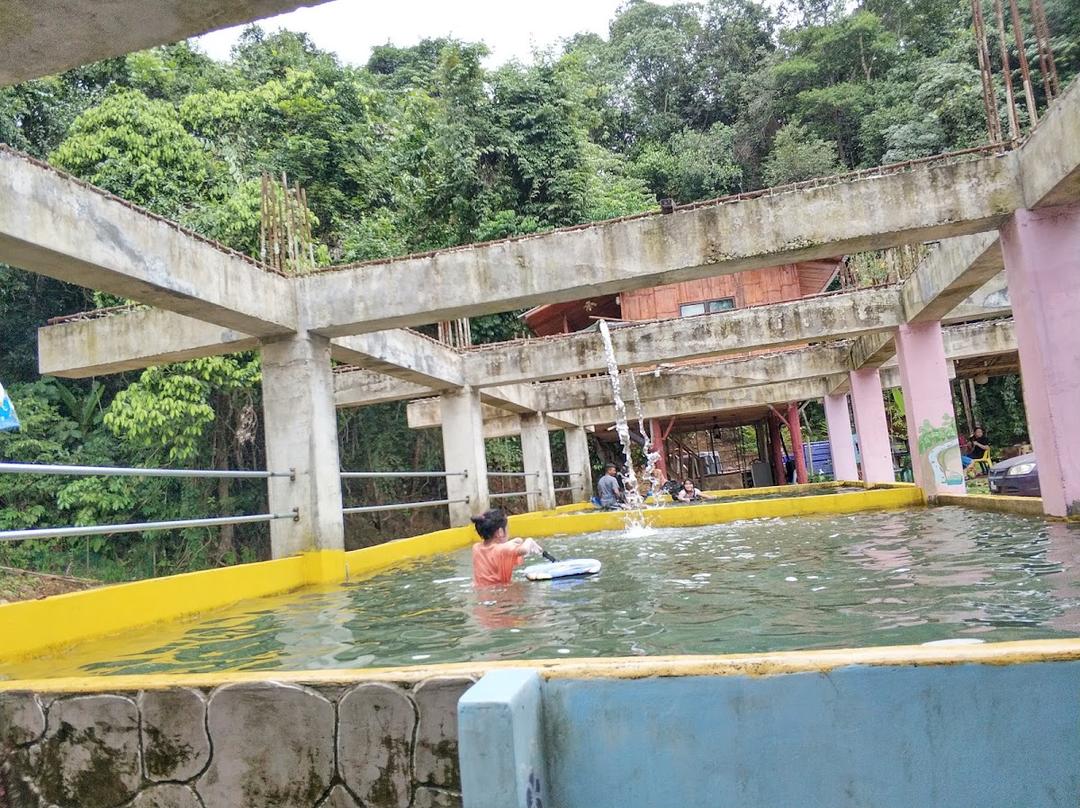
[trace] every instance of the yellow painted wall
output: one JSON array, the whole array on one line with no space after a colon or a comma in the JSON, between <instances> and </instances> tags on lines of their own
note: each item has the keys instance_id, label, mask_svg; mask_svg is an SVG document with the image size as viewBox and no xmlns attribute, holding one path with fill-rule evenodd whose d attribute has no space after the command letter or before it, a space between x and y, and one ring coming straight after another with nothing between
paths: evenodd
<instances>
[{"instance_id":1,"label":"yellow painted wall","mask_svg":"<svg viewBox=\"0 0 1080 808\"><path fill-rule=\"evenodd\" d=\"M286 592L309 585L330 584L363 577L401 563L459 549L477 541L472 526L443 530L352 551L324 551L288 558L115 585L32 601L17 602L0 606L0 661L11 662L45 654L87 639L117 634L136 627L173 621L222 608L237 602ZM736 502L718 502L645 511L646 523L658 527L694 526L747 519L888 509L924 505L923 493L913 486L899 485L864 492ZM511 516L510 524L512 535L538 537L624 528L625 512L586 512L551 512Z\"/></svg>"},{"instance_id":2,"label":"yellow painted wall","mask_svg":"<svg viewBox=\"0 0 1080 808\"><path fill-rule=\"evenodd\" d=\"M832 494L786 498L707 503L688 506L676 506L644 511L646 524L655 527L685 527L752 519L892 509L925 505L922 491L913 485L899 485L877 488L860 493ZM510 520L511 535L537 537L607 530L619 530L625 527L628 513L616 511L532 513L513 516Z\"/></svg>"},{"instance_id":3,"label":"yellow painted wall","mask_svg":"<svg viewBox=\"0 0 1080 808\"><path fill-rule=\"evenodd\" d=\"M948 495L935 495L932 504L940 506L959 506L982 511L1044 517L1042 499L1038 497L1026 497L991 495L965 494Z\"/></svg>"}]
</instances>

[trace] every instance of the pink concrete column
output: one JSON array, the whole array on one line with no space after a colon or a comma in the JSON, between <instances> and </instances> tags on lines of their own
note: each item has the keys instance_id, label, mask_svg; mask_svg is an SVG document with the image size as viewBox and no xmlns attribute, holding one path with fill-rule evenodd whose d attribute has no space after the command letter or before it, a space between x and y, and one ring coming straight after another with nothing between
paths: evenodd
<instances>
[{"instance_id":1,"label":"pink concrete column","mask_svg":"<svg viewBox=\"0 0 1080 808\"><path fill-rule=\"evenodd\" d=\"M796 479L797 484L807 484L808 476L804 453L804 449L798 403L794 402L789 402L787 410L787 424L791 438L793 458L795 463Z\"/></svg>"},{"instance_id":2,"label":"pink concrete column","mask_svg":"<svg viewBox=\"0 0 1080 808\"><path fill-rule=\"evenodd\" d=\"M1017 211L1006 223L1000 232L1022 372L1024 401L1030 436L1036 457L1044 512L1054 516L1080 516L1080 441L1077 437L1077 426L1080 415L1080 335L1077 328L1077 315L1080 310L1080 202L1066 206Z\"/></svg>"},{"instance_id":3,"label":"pink concrete column","mask_svg":"<svg viewBox=\"0 0 1080 808\"><path fill-rule=\"evenodd\" d=\"M852 437L852 432L846 392L824 396L824 407L828 431L834 477L837 480L855 481L859 479Z\"/></svg>"},{"instance_id":4,"label":"pink concrete column","mask_svg":"<svg viewBox=\"0 0 1080 808\"><path fill-rule=\"evenodd\" d=\"M853 371L850 375L851 397L862 462L863 481L871 483L895 482L892 459L890 439L886 418L879 370L875 367Z\"/></svg>"},{"instance_id":5,"label":"pink concrete column","mask_svg":"<svg viewBox=\"0 0 1080 808\"><path fill-rule=\"evenodd\" d=\"M895 334L914 481L928 495L966 492L956 426L951 387L941 331L940 321L902 325Z\"/></svg>"}]
</instances>

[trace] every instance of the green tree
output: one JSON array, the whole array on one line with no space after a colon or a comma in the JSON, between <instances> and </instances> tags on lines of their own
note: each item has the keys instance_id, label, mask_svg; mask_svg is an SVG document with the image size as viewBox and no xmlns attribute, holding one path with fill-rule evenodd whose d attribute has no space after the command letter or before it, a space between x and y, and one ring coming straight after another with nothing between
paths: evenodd
<instances>
[{"instance_id":1,"label":"green tree","mask_svg":"<svg viewBox=\"0 0 1080 808\"><path fill-rule=\"evenodd\" d=\"M167 217L180 218L197 197L210 192L215 170L210 156L182 126L175 108L168 103L151 100L138 90L126 90L109 95L100 104L85 111L75 120L67 137L50 157L51 162L94 184Z\"/></svg>"},{"instance_id":2,"label":"green tree","mask_svg":"<svg viewBox=\"0 0 1080 808\"><path fill-rule=\"evenodd\" d=\"M834 146L814 136L804 127L798 124L788 124L778 131L771 151L766 159L764 166L764 178L769 187L828 175L838 172L839 166Z\"/></svg>"}]
</instances>

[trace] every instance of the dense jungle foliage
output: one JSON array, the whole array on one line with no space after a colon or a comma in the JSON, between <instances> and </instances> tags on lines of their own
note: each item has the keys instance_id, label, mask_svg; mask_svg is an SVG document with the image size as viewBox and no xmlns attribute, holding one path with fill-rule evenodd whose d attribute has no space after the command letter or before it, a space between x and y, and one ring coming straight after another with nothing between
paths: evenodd
<instances>
[{"instance_id":1,"label":"dense jungle foliage","mask_svg":"<svg viewBox=\"0 0 1080 808\"><path fill-rule=\"evenodd\" d=\"M248 28L225 64L181 42L0 90L0 140L249 255L258 251L261 172L284 173L307 188L321 263L362 261L649 210L663 197L689 201L976 145L987 141L968 0L866 0L851 12L832 0L809 0L777 12L749 0L713 0L664 6L629 0L612 19L607 37L581 33L529 63L486 66L484 45L447 39L425 41L414 47L378 46L365 66L346 66L299 34ZM38 378L34 330L51 317L117 302L111 298L0 265L0 378L13 396L24 430L0 436L0 457L22 461L147 466L261 468L264 456L257 355L212 358L85 382ZM0 478L0 528L138 521L265 510L265 487L256 482L183 482L113 478ZM31 542L0 548L0 563L120 579L265 556L265 525L83 540ZM342 465L350 469L433 469L443 467L438 433L409 431L403 406L395 403L340 414ZM1017 379L994 381L979 392L979 418L1002 442L1022 437L1025 429ZM1059 68L1065 82L1080 70L1080 5L1073 0L1045 0ZM349 519L350 547L435 525L442 515L429 511ZM410 480L346 486L347 503L438 497L439 484ZM505 339L521 332L521 321L513 312L472 320L475 342ZM514 440L490 445L491 466L511 470L521 461Z\"/></svg>"}]
</instances>

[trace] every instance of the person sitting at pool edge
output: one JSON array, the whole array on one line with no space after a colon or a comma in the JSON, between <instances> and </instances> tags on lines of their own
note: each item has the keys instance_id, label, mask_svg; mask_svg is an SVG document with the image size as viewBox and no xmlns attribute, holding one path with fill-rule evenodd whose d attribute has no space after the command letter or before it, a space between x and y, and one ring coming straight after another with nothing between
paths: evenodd
<instances>
[{"instance_id":1,"label":"person sitting at pool edge","mask_svg":"<svg viewBox=\"0 0 1080 808\"><path fill-rule=\"evenodd\" d=\"M598 481L597 490L601 509L606 510L619 510L625 508L625 495L618 478L615 464L610 463L605 466L605 475Z\"/></svg>"},{"instance_id":2,"label":"person sitting at pool edge","mask_svg":"<svg viewBox=\"0 0 1080 808\"><path fill-rule=\"evenodd\" d=\"M531 554L543 554L542 547L532 539L509 539L507 517L501 509L490 509L478 517L472 517L473 524L482 541L472 546L473 571L474 586L494 586L509 583L514 569L522 563L524 556Z\"/></svg>"},{"instance_id":3,"label":"person sitting at pool edge","mask_svg":"<svg viewBox=\"0 0 1080 808\"><path fill-rule=\"evenodd\" d=\"M677 495L678 501L686 503L703 500L705 498L700 490L696 488L695 484L691 479L686 479L683 484Z\"/></svg>"},{"instance_id":4,"label":"person sitting at pool edge","mask_svg":"<svg viewBox=\"0 0 1080 808\"><path fill-rule=\"evenodd\" d=\"M976 426L972 435L967 438L970 445L970 456L975 476L990 470L990 442L982 427Z\"/></svg>"}]
</instances>

